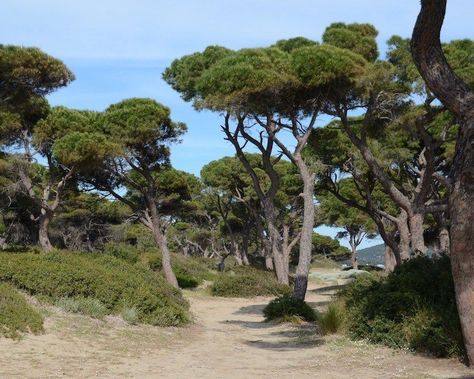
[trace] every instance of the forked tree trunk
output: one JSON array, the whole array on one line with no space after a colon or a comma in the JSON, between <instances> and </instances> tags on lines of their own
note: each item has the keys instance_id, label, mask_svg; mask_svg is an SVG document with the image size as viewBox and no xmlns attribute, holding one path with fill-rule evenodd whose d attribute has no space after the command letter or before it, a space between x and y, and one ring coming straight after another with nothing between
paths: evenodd
<instances>
[{"instance_id":1,"label":"forked tree trunk","mask_svg":"<svg viewBox=\"0 0 474 379\"><path fill-rule=\"evenodd\" d=\"M294 288L294 297L298 299L304 300L307 288L308 278L311 262L312 240L315 214L314 197L315 174L310 173L301 156L295 157L295 158L303 183L303 191L302 195L304 203L303 222L300 239L299 259L297 267Z\"/></svg>"},{"instance_id":2,"label":"forked tree trunk","mask_svg":"<svg viewBox=\"0 0 474 379\"><path fill-rule=\"evenodd\" d=\"M428 87L447 108L456 115L460 126L451 174L452 186L449 198L449 213L451 224L450 232L451 242L450 255L458 309L466 350L470 363L474 365L474 205L474 91L455 74L447 62L442 49L440 39L440 34L446 10L446 0L421 0L422 7L415 26L412 39L412 55L419 70Z\"/></svg>"}]
</instances>

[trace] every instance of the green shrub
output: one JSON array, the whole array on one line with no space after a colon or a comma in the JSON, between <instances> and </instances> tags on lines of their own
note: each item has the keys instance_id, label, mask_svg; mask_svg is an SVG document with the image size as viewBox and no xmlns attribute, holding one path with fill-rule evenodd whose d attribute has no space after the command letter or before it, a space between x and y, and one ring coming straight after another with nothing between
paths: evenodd
<instances>
[{"instance_id":1,"label":"green shrub","mask_svg":"<svg viewBox=\"0 0 474 379\"><path fill-rule=\"evenodd\" d=\"M137 308L124 308L121 312L121 316L123 319L124 320L130 324L134 325L138 323L138 311L135 309Z\"/></svg>"},{"instance_id":2,"label":"green shrub","mask_svg":"<svg viewBox=\"0 0 474 379\"><path fill-rule=\"evenodd\" d=\"M178 254L172 254L171 261L172 259L172 267L177 279L178 283L181 288L194 288L202 284L204 280L213 280L215 277L215 273L211 270L216 268L214 259L194 257L188 257ZM162 266L161 261L161 257L157 254L151 254L146 258L147 264L153 271L161 271Z\"/></svg>"},{"instance_id":3,"label":"green shrub","mask_svg":"<svg viewBox=\"0 0 474 379\"><path fill-rule=\"evenodd\" d=\"M331 259L324 257L313 257L311 265L311 268L316 269L340 269L341 267L338 263Z\"/></svg>"},{"instance_id":4,"label":"green shrub","mask_svg":"<svg viewBox=\"0 0 474 379\"><path fill-rule=\"evenodd\" d=\"M211 292L213 296L232 297L276 296L286 294L291 292L290 286L278 283L273 273L249 267L237 268L235 270L219 274L211 287Z\"/></svg>"},{"instance_id":5,"label":"green shrub","mask_svg":"<svg viewBox=\"0 0 474 379\"><path fill-rule=\"evenodd\" d=\"M58 306L69 312L80 313L95 318L99 319L103 319L105 315L109 313L107 308L99 300L92 298L85 298L81 297L75 298L64 298L64 297L59 299L54 303Z\"/></svg>"},{"instance_id":6,"label":"green shrub","mask_svg":"<svg viewBox=\"0 0 474 379\"><path fill-rule=\"evenodd\" d=\"M332 301L328 306L327 310L318 317L318 320L321 332L324 335L337 333L341 330L344 325L345 319L345 312L344 303L341 301Z\"/></svg>"},{"instance_id":7,"label":"green shrub","mask_svg":"<svg viewBox=\"0 0 474 379\"><path fill-rule=\"evenodd\" d=\"M184 299L179 291L170 286L162 277L143 267L132 265L125 261L108 255L100 254L61 252L37 255L29 254L0 254L0 280L7 281L25 290L34 295L43 295L56 301L60 298L89 298L99 300L106 309L108 313L118 313L125 307L136 308L140 322L163 326L180 325L187 323L190 319L188 311L188 304ZM91 303L86 306L92 311L95 304Z\"/></svg>"},{"instance_id":8,"label":"green shrub","mask_svg":"<svg viewBox=\"0 0 474 379\"><path fill-rule=\"evenodd\" d=\"M301 322L303 321L312 322L316 321L317 317L316 313L305 301L295 298L288 294L286 294L271 301L263 310L265 321L288 322Z\"/></svg>"},{"instance_id":9,"label":"green shrub","mask_svg":"<svg viewBox=\"0 0 474 379\"><path fill-rule=\"evenodd\" d=\"M30 332L36 334L43 332L43 318L25 299L15 288L10 285L5 283L0 283L0 335L11 338L19 338L21 334Z\"/></svg>"},{"instance_id":10,"label":"green shrub","mask_svg":"<svg viewBox=\"0 0 474 379\"><path fill-rule=\"evenodd\" d=\"M344 301L347 313L347 329L350 336L356 339L366 339L375 343L380 343L393 347L407 348L441 357L452 356L462 357L464 353L462 335L455 301L454 288L448 257L444 256L439 258L417 257L403 264L387 277L371 274L360 276L340 293L340 298Z\"/></svg>"},{"instance_id":11,"label":"green shrub","mask_svg":"<svg viewBox=\"0 0 474 379\"><path fill-rule=\"evenodd\" d=\"M79 298L80 312L86 315L88 315L94 318L101 319L105 316L108 312L107 308L103 305L101 301L93 298Z\"/></svg>"},{"instance_id":12,"label":"green shrub","mask_svg":"<svg viewBox=\"0 0 474 379\"><path fill-rule=\"evenodd\" d=\"M118 243L110 242L105 245L103 249L104 253L126 261L132 264L138 263L139 258L139 252L136 247L123 243Z\"/></svg>"},{"instance_id":13,"label":"green shrub","mask_svg":"<svg viewBox=\"0 0 474 379\"><path fill-rule=\"evenodd\" d=\"M74 313L79 313L80 311L80 305L78 300L73 298L63 297L61 297L54 302L55 305L63 309L64 311Z\"/></svg>"}]
</instances>

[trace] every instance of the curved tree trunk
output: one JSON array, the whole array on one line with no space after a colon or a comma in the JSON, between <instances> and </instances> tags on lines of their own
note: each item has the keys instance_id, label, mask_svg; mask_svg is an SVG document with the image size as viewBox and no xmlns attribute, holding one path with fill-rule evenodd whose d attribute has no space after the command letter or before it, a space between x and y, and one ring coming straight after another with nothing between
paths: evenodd
<instances>
[{"instance_id":1,"label":"curved tree trunk","mask_svg":"<svg viewBox=\"0 0 474 379\"><path fill-rule=\"evenodd\" d=\"M156 205L153 197L149 195L146 198L147 205L147 209L149 213L149 219L147 225L151 230L154 239L156 244L160 251L162 258L162 266L163 272L167 281L175 288L179 288L179 286L171 265L171 256L170 252L168 248L166 236L162 231L161 227L161 223Z\"/></svg>"},{"instance_id":2,"label":"curved tree trunk","mask_svg":"<svg viewBox=\"0 0 474 379\"><path fill-rule=\"evenodd\" d=\"M441 47L440 34L446 10L446 0L422 0L420 13L417 20L412 39L412 54L419 71L429 88L446 107L457 116L460 126L457 142L456 151L451 174L452 186L449 198L449 213L451 224L450 232L451 242L450 252L453 277L455 286L456 299L466 350L470 363L474 365L474 205L474 91L456 75L447 62Z\"/></svg>"},{"instance_id":3,"label":"curved tree trunk","mask_svg":"<svg viewBox=\"0 0 474 379\"><path fill-rule=\"evenodd\" d=\"M161 229L159 225L158 226L154 226L152 231L154 239L161 253L162 259L162 266L163 272L167 281L175 288L179 288L177 280L175 275L172 269L171 262L171 255L168 248L167 243L166 236L162 233L160 229Z\"/></svg>"}]
</instances>

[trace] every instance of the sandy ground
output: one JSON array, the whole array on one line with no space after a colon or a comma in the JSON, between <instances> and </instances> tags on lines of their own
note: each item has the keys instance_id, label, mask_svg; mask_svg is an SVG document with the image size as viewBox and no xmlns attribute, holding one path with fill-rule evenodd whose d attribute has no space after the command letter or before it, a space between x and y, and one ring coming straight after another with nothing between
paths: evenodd
<instances>
[{"instance_id":1,"label":"sandy ground","mask_svg":"<svg viewBox=\"0 0 474 379\"><path fill-rule=\"evenodd\" d=\"M429 378L474 378L474 372L454 360L435 359L362 343L352 342L341 336L320 337L313 325L273 325L262 322L261 310L269 299L265 298L245 299L231 299L213 298L197 293L187 293L197 322L193 326L185 328L156 328L144 326L129 326L118 318L109 317L104 321L94 320L84 316L68 314L53 308L48 308L44 336L26 336L19 341L0 339L0 378L180 378ZM314 306L323 308L330 298L332 289L313 285L307 299Z\"/></svg>"}]
</instances>

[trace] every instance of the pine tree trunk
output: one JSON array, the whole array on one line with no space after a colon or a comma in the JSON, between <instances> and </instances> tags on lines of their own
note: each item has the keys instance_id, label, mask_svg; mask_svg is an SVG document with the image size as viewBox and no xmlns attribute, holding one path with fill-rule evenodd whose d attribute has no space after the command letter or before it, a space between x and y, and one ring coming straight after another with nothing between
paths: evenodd
<instances>
[{"instance_id":1,"label":"pine tree trunk","mask_svg":"<svg viewBox=\"0 0 474 379\"><path fill-rule=\"evenodd\" d=\"M422 0L420 12L412 36L411 48L414 61L421 75L432 92L452 113L456 115L460 126L457 141L455 155L450 176L452 180L452 186L449 198L450 238L451 242L450 255L458 309L466 350L470 363L474 365L474 205L474 91L462 79L457 76L447 62L441 45L440 36L446 10L446 0Z\"/></svg>"},{"instance_id":2,"label":"pine tree trunk","mask_svg":"<svg viewBox=\"0 0 474 379\"><path fill-rule=\"evenodd\" d=\"M424 238L423 234L424 230L423 227L424 215L419 213L415 213L409 216L410 237L411 247L412 253L416 255L422 254L422 255L426 254L427 249L424 242Z\"/></svg>"},{"instance_id":3,"label":"pine tree trunk","mask_svg":"<svg viewBox=\"0 0 474 379\"><path fill-rule=\"evenodd\" d=\"M177 280L172 268L171 261L171 256L170 252L168 248L166 236L164 234L161 229L161 221L160 221L157 208L153 198L151 196L147 196L147 203L148 209L151 219L151 228L152 234L156 244L160 251L162 259L162 267L165 277L169 284L176 288L180 288L179 287Z\"/></svg>"},{"instance_id":4,"label":"pine tree trunk","mask_svg":"<svg viewBox=\"0 0 474 379\"><path fill-rule=\"evenodd\" d=\"M303 182L303 191L302 196L304 201L303 222L301 232L298 264L296 270L296 274L293 294L295 298L303 300L305 299L308 281L308 277L311 263L312 241L315 214L314 197L315 174L310 174L306 166L301 157L295 157Z\"/></svg>"},{"instance_id":5,"label":"pine tree trunk","mask_svg":"<svg viewBox=\"0 0 474 379\"><path fill-rule=\"evenodd\" d=\"M249 229L247 229L247 230L243 237L242 245L242 249L241 253L242 261L245 266L247 266L250 264L248 258L248 254L249 234Z\"/></svg>"},{"instance_id":6,"label":"pine tree trunk","mask_svg":"<svg viewBox=\"0 0 474 379\"><path fill-rule=\"evenodd\" d=\"M384 261L385 271L388 273L393 272L395 268L397 265L397 263L395 255L393 251L389 246L385 246L384 255Z\"/></svg>"},{"instance_id":7,"label":"pine tree trunk","mask_svg":"<svg viewBox=\"0 0 474 379\"><path fill-rule=\"evenodd\" d=\"M457 306L462 328L466 350L470 363L474 365L474 205L474 117L470 121L469 126L461 138L462 143L458 143L458 154L456 162L456 170L454 186L449 199L451 226L450 231L450 253L453 276L455 287Z\"/></svg>"},{"instance_id":8,"label":"pine tree trunk","mask_svg":"<svg viewBox=\"0 0 474 379\"><path fill-rule=\"evenodd\" d=\"M399 215L397 223L397 227L399 234L399 247L400 257L402 262L410 259L410 231L408 225L408 217L405 211L401 209L401 214Z\"/></svg>"},{"instance_id":9,"label":"pine tree trunk","mask_svg":"<svg viewBox=\"0 0 474 379\"><path fill-rule=\"evenodd\" d=\"M357 270L358 270L358 264L357 249L356 245L352 240L350 244L351 246L351 257L352 269Z\"/></svg>"},{"instance_id":10,"label":"pine tree trunk","mask_svg":"<svg viewBox=\"0 0 474 379\"><path fill-rule=\"evenodd\" d=\"M49 238L49 226L52 216L50 212L44 209L42 209L39 219L38 239L40 246L44 251L49 252L53 249L52 245Z\"/></svg>"},{"instance_id":11,"label":"pine tree trunk","mask_svg":"<svg viewBox=\"0 0 474 379\"><path fill-rule=\"evenodd\" d=\"M284 253L282 250L281 236L276 226L275 214L274 207L273 203L271 204L267 204L264 209L267 217L267 222L269 233L269 238L271 246L271 254L273 258L273 264L275 272L276 277L278 282L284 284L289 284L288 269L285 269L285 264Z\"/></svg>"},{"instance_id":12,"label":"pine tree trunk","mask_svg":"<svg viewBox=\"0 0 474 379\"><path fill-rule=\"evenodd\" d=\"M443 226L440 231L439 234L439 253L445 254L449 255L450 251L450 237L448 228L445 226Z\"/></svg>"},{"instance_id":13,"label":"pine tree trunk","mask_svg":"<svg viewBox=\"0 0 474 379\"><path fill-rule=\"evenodd\" d=\"M274 269L273 260L271 256L269 255L264 255L265 261L265 268L268 270L273 271Z\"/></svg>"}]
</instances>

